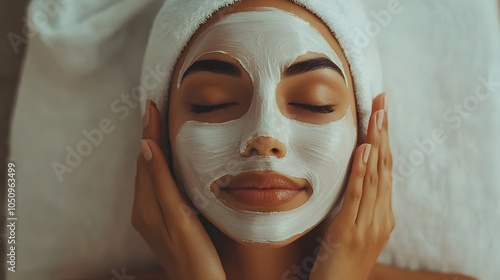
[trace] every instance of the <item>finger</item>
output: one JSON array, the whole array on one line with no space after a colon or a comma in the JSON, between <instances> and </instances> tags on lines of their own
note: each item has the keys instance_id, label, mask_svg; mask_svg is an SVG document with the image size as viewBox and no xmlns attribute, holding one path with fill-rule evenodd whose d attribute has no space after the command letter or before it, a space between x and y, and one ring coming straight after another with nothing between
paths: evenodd
<instances>
[{"instance_id":1,"label":"finger","mask_svg":"<svg viewBox=\"0 0 500 280\"><path fill-rule=\"evenodd\" d=\"M363 194L363 183L366 170L366 164L370 152L371 146L370 144L363 144L358 147L354 155L352 167L348 183L343 200L341 209L337 217L346 225L353 225L355 222L358 214L360 202Z\"/></svg>"},{"instance_id":2,"label":"finger","mask_svg":"<svg viewBox=\"0 0 500 280\"><path fill-rule=\"evenodd\" d=\"M383 126L380 135L379 160L378 164L379 170L379 184L383 183L381 182L387 183L387 180L391 177L393 164L388 132L388 116L386 112L384 114ZM383 186L379 186L385 191L389 190L385 187L391 185L383 184ZM381 197L385 197L385 193L381 193Z\"/></svg>"},{"instance_id":3,"label":"finger","mask_svg":"<svg viewBox=\"0 0 500 280\"><path fill-rule=\"evenodd\" d=\"M137 160L136 170L135 183L134 206L141 205L141 202L148 202L147 198L150 197L154 199L154 194L150 186L151 184L145 164L144 158L143 160L141 153Z\"/></svg>"},{"instance_id":4,"label":"finger","mask_svg":"<svg viewBox=\"0 0 500 280\"><path fill-rule=\"evenodd\" d=\"M143 118L143 134L142 139L150 139L154 141L158 145L161 147L161 134L160 125L161 121L160 114L154 102L148 99L146 103L146 107L145 112Z\"/></svg>"},{"instance_id":5,"label":"finger","mask_svg":"<svg viewBox=\"0 0 500 280\"><path fill-rule=\"evenodd\" d=\"M388 199L389 209L391 214L393 213L392 208L392 189L393 191L392 183L393 161L392 153L390 148L389 127L389 118L387 98L387 94L384 94L382 105L385 112L385 116L383 128L383 135L386 139L381 142L385 145L383 153L385 155L384 164L382 165L386 166L385 171L386 171L385 175L389 184L389 190L388 188L389 196L386 198Z\"/></svg>"},{"instance_id":6,"label":"finger","mask_svg":"<svg viewBox=\"0 0 500 280\"><path fill-rule=\"evenodd\" d=\"M132 213L132 223L139 228L150 227L155 227L159 224L163 224L163 216L160 205L152 188L152 183L150 178L146 161L141 153L137 159L133 208ZM159 126L159 116L153 110L157 108L151 100L147 100L145 112L143 118L143 137L153 139L159 142L160 140L160 136L155 127Z\"/></svg>"},{"instance_id":7,"label":"finger","mask_svg":"<svg viewBox=\"0 0 500 280\"><path fill-rule=\"evenodd\" d=\"M383 117L383 111L376 111L371 116L369 124L367 140L372 146L367 165L367 170L365 174L363 185L363 195L360 204L359 212L356 220L356 224L363 227L369 227L372 221L374 208L377 195L378 179L378 152L380 144L380 132L378 128L381 124L377 122Z\"/></svg>"},{"instance_id":8,"label":"finger","mask_svg":"<svg viewBox=\"0 0 500 280\"><path fill-rule=\"evenodd\" d=\"M383 93L376 96L372 103L372 113L381 110L386 110L386 95L387 94Z\"/></svg>"},{"instance_id":9,"label":"finger","mask_svg":"<svg viewBox=\"0 0 500 280\"><path fill-rule=\"evenodd\" d=\"M379 160L378 164L379 170L379 177L377 198L376 203L374 216L382 219L386 219L390 214L392 217L392 168L393 164L388 133L388 118L386 112L384 119L382 131L381 136L381 144L379 150Z\"/></svg>"},{"instance_id":10,"label":"finger","mask_svg":"<svg viewBox=\"0 0 500 280\"><path fill-rule=\"evenodd\" d=\"M143 139L141 144L155 194L161 206L164 219L170 244L175 252L175 258L182 255L191 257L191 263L204 263L209 267L217 269L222 267L215 248L210 238L199 219L193 211L182 197L170 172L164 155L159 146L153 141L149 139ZM210 279L220 279L210 277Z\"/></svg>"},{"instance_id":11,"label":"finger","mask_svg":"<svg viewBox=\"0 0 500 280\"><path fill-rule=\"evenodd\" d=\"M164 155L159 146L153 141L149 139L141 140L141 145L148 168L150 178L152 182L152 188L158 200L165 218L165 223L168 228L178 228L193 221L198 219L181 195L175 182L175 181L170 172Z\"/></svg>"},{"instance_id":12,"label":"finger","mask_svg":"<svg viewBox=\"0 0 500 280\"><path fill-rule=\"evenodd\" d=\"M142 235L144 229L147 233L152 227L155 231L159 226L165 228L163 216L161 207L152 188L152 183L147 168L145 159L143 158L141 153L137 161L135 184L135 189L132 213L132 224Z\"/></svg>"}]
</instances>

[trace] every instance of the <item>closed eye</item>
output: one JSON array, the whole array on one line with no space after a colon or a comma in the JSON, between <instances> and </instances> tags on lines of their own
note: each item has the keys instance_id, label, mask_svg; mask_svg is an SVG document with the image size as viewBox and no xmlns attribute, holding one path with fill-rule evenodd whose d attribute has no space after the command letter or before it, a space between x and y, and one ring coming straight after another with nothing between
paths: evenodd
<instances>
[{"instance_id":1,"label":"closed eye","mask_svg":"<svg viewBox=\"0 0 500 280\"><path fill-rule=\"evenodd\" d=\"M289 103L289 105L291 105L300 109L306 110L315 113L324 114L328 114L334 112L334 106L332 105L316 106L298 103Z\"/></svg>"},{"instance_id":2,"label":"closed eye","mask_svg":"<svg viewBox=\"0 0 500 280\"><path fill-rule=\"evenodd\" d=\"M216 111L225 109L233 105L237 105L237 103L227 103L223 104L220 104L207 106L197 105L191 105L190 110L192 112L196 114L208 113Z\"/></svg>"}]
</instances>

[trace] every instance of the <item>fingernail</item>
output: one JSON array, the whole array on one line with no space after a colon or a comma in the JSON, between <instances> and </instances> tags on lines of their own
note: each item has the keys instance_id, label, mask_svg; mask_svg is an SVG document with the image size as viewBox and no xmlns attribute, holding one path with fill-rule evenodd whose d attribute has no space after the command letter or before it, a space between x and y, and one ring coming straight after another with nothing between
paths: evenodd
<instances>
[{"instance_id":1,"label":"fingernail","mask_svg":"<svg viewBox=\"0 0 500 280\"><path fill-rule=\"evenodd\" d=\"M380 110L376 112L377 116L376 114L377 122L377 126L378 130L381 130L382 128L384 117L385 112L384 110Z\"/></svg>"},{"instance_id":2,"label":"fingernail","mask_svg":"<svg viewBox=\"0 0 500 280\"><path fill-rule=\"evenodd\" d=\"M146 107L145 112L143 118L143 126L146 127L148 126L149 122L150 106L151 101L148 99L146 103Z\"/></svg>"},{"instance_id":3,"label":"fingernail","mask_svg":"<svg viewBox=\"0 0 500 280\"><path fill-rule=\"evenodd\" d=\"M383 101L383 105L384 111L387 111L387 94L384 94Z\"/></svg>"},{"instance_id":4,"label":"fingernail","mask_svg":"<svg viewBox=\"0 0 500 280\"><path fill-rule=\"evenodd\" d=\"M369 161L368 160L370 153L372 145L371 144L367 144L363 152L363 161L365 164Z\"/></svg>"},{"instance_id":5,"label":"fingernail","mask_svg":"<svg viewBox=\"0 0 500 280\"><path fill-rule=\"evenodd\" d=\"M148 161L152 159L152 152L147 141L143 140L141 140L141 149L143 157Z\"/></svg>"}]
</instances>

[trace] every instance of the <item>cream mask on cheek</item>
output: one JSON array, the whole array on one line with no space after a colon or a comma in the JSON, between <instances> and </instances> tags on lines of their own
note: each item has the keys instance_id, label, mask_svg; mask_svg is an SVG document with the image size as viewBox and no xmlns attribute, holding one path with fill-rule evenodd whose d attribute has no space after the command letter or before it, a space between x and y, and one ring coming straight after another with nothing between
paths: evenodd
<instances>
[{"instance_id":1,"label":"cream mask on cheek","mask_svg":"<svg viewBox=\"0 0 500 280\"><path fill-rule=\"evenodd\" d=\"M290 65L300 56L312 52L325 55L341 69L345 79L345 72L339 58L319 32L308 23L292 14L277 9L267 8L254 11L237 13L229 15L203 32L193 44L180 71L179 77L183 76L187 68L203 55L210 53L224 53L239 61L252 79L254 90L252 102L247 112L238 119L220 123L207 123L196 121L187 121L180 129L175 145L177 156L174 160L174 167L177 177L198 209L216 226L234 239L248 242L269 243L278 243L305 232L319 223L331 212L346 178L349 161L355 146L356 132L350 107L342 119L322 125L301 122L285 117L278 108L275 92L283 70ZM210 191L210 184L226 175L235 175L250 171L274 171L289 176L307 179L312 186L313 192L308 201L299 207L289 211L277 212L257 212L233 209L222 202ZM287 147L287 154L281 158L273 156L255 156L245 157L241 155L249 143L258 136L274 137ZM178 89L180 85L180 78L177 82Z\"/></svg>"}]
</instances>

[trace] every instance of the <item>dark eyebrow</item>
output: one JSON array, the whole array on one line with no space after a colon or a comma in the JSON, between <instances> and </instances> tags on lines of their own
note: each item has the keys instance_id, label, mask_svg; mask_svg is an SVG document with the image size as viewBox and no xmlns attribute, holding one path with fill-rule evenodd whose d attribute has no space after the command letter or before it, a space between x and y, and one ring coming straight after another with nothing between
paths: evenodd
<instances>
[{"instance_id":1,"label":"dark eyebrow","mask_svg":"<svg viewBox=\"0 0 500 280\"><path fill-rule=\"evenodd\" d=\"M215 73L228 75L241 78L242 74L239 68L235 65L231 63L223 61L217 60L201 60L192 64L185 72L182 77L181 82L190 74L197 72L206 71Z\"/></svg>"},{"instance_id":2,"label":"dark eyebrow","mask_svg":"<svg viewBox=\"0 0 500 280\"><path fill-rule=\"evenodd\" d=\"M322 58L317 58L304 61L295 63L286 69L284 74L286 78L287 77L293 76L320 69L324 69L326 68L331 69L337 72L344 78L344 76L340 68L328 58L320 57Z\"/></svg>"}]
</instances>

